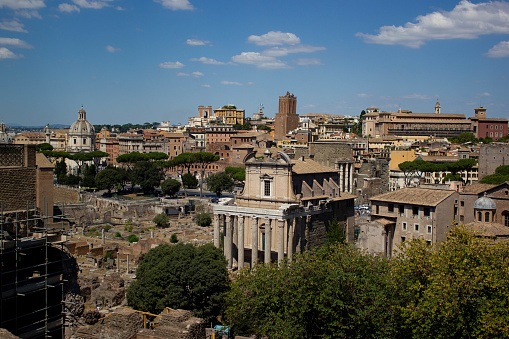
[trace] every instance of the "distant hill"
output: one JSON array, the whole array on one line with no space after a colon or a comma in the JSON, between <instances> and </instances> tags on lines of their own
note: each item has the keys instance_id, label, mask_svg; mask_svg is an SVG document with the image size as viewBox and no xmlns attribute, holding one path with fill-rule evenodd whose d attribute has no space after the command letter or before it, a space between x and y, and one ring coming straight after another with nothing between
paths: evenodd
<instances>
[{"instance_id":1,"label":"distant hill","mask_svg":"<svg viewBox=\"0 0 509 339\"><path fill-rule=\"evenodd\" d=\"M45 125L39 126L25 126L23 125L6 123L6 124L8 128L26 130L39 130L44 129ZM50 129L65 129L70 127L70 125L56 124L50 124Z\"/></svg>"}]
</instances>

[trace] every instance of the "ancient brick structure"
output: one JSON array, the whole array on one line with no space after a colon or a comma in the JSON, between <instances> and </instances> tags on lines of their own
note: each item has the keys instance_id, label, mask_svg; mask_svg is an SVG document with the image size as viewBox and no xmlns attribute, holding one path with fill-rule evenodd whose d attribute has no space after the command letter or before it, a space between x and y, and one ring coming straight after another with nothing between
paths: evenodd
<instances>
[{"instance_id":1,"label":"ancient brick structure","mask_svg":"<svg viewBox=\"0 0 509 339\"><path fill-rule=\"evenodd\" d=\"M280 140L284 139L287 133L295 129L299 126L299 117L296 112L296 102L297 98L293 95L288 92L285 96L279 96L279 110L275 117L275 126L274 139Z\"/></svg>"}]
</instances>

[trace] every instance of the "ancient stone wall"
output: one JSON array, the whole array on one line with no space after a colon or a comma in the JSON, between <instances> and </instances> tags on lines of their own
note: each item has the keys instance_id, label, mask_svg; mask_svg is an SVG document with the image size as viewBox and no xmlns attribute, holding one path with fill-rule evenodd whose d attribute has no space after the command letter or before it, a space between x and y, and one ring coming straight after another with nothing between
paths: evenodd
<instances>
[{"instance_id":1,"label":"ancient stone wall","mask_svg":"<svg viewBox=\"0 0 509 339\"><path fill-rule=\"evenodd\" d=\"M53 190L54 198L54 202L57 203L63 203L67 204L71 203L75 203L79 202L79 191L75 189L62 187L54 186Z\"/></svg>"},{"instance_id":2,"label":"ancient stone wall","mask_svg":"<svg viewBox=\"0 0 509 339\"><path fill-rule=\"evenodd\" d=\"M36 168L16 167L5 167L0 169L0 202L3 203L3 211L25 210L27 209L27 201L32 209L36 198Z\"/></svg>"},{"instance_id":3,"label":"ancient stone wall","mask_svg":"<svg viewBox=\"0 0 509 339\"><path fill-rule=\"evenodd\" d=\"M325 166L334 168L335 160L351 160L353 159L351 146L348 144L336 142L310 142L309 145L309 155L316 161ZM297 158L297 152L296 155Z\"/></svg>"}]
</instances>

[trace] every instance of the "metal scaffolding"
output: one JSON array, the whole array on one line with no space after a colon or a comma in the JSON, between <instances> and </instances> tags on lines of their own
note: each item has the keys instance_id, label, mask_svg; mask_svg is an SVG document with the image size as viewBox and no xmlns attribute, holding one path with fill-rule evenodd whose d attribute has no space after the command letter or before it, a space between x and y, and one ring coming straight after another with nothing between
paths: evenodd
<instances>
[{"instance_id":1,"label":"metal scaffolding","mask_svg":"<svg viewBox=\"0 0 509 339\"><path fill-rule=\"evenodd\" d=\"M63 338L64 334L66 279L64 279L66 261L72 260L67 251L62 240L62 236L65 232L64 225L64 212L62 204L61 214L57 216L48 216L48 211L40 211L34 202L33 207L28 203L25 211L4 211L4 203L1 201L0 226L0 328L4 328L22 338ZM60 223L51 222L50 219L60 219Z\"/></svg>"}]
</instances>

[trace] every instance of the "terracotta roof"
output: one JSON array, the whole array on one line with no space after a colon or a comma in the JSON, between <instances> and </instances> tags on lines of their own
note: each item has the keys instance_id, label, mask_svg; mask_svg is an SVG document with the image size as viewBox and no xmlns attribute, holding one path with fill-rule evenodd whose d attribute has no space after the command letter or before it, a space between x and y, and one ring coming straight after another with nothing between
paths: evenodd
<instances>
[{"instance_id":1,"label":"terracotta roof","mask_svg":"<svg viewBox=\"0 0 509 339\"><path fill-rule=\"evenodd\" d=\"M386 225L390 225L395 224L395 221L389 220L385 218L382 218L374 220L374 222L378 222L379 223L386 226Z\"/></svg>"},{"instance_id":2,"label":"terracotta roof","mask_svg":"<svg viewBox=\"0 0 509 339\"><path fill-rule=\"evenodd\" d=\"M313 160L309 159L305 159L304 161L300 160L292 160L293 165L292 171L296 174L304 174L321 173L325 173L338 172L332 168L324 166Z\"/></svg>"},{"instance_id":3,"label":"terracotta roof","mask_svg":"<svg viewBox=\"0 0 509 339\"><path fill-rule=\"evenodd\" d=\"M375 196L370 199L372 201L380 201L396 203L409 204L428 206L437 206L441 202L456 192L453 190L432 189L424 188L412 187L410 188L405 188Z\"/></svg>"},{"instance_id":4,"label":"terracotta roof","mask_svg":"<svg viewBox=\"0 0 509 339\"><path fill-rule=\"evenodd\" d=\"M493 238L502 237L509 237L509 227L507 227L498 223L492 222L482 222L477 221L466 224L465 226L482 236L487 237Z\"/></svg>"},{"instance_id":5,"label":"terracotta roof","mask_svg":"<svg viewBox=\"0 0 509 339\"><path fill-rule=\"evenodd\" d=\"M477 194L482 193L491 189L499 185L489 184L475 183L477 184L468 185L464 187L464 189L463 193L475 193Z\"/></svg>"},{"instance_id":6,"label":"terracotta roof","mask_svg":"<svg viewBox=\"0 0 509 339\"><path fill-rule=\"evenodd\" d=\"M249 144L240 144L242 145L238 145L232 146L232 149L254 149L255 147L253 145Z\"/></svg>"}]
</instances>

